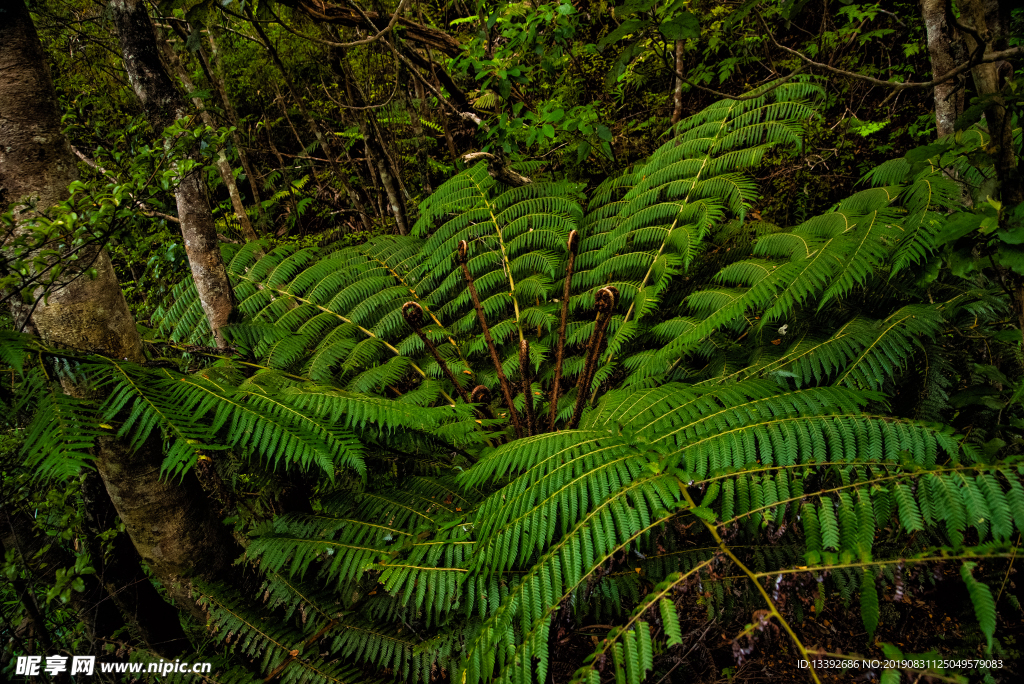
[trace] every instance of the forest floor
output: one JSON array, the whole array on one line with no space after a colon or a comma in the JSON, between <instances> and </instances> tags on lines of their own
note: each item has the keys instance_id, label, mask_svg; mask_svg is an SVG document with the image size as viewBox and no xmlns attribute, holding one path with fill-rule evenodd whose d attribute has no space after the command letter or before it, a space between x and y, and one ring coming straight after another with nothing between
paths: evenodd
<instances>
[{"instance_id":1,"label":"forest floor","mask_svg":"<svg viewBox=\"0 0 1024 684\"><path fill-rule=\"evenodd\" d=\"M1019 610L1000 610L1002 655L985 654L985 644L976 622L963 621L962 616L971 612L969 598L956 568L951 565L944 571L937 571L934 585L913 595L904 595L899 602L883 602L882 618L870 649L859 615L859 607L853 604L846 606L838 596L827 602L820 614L811 614L792 624L808 649L826 659L829 654L883 661L882 643L894 644L906 657L928 655L933 658L968 660L1000 660L1002 667L990 671L995 682L1024 682L1024 617ZM752 651L738 665L733 638L744 626L708 621L701 615L682 625L685 644L656 658L656 671L650 678L651 684L701 684L773 682L812 682L807 670L799 667L800 654L782 630L768 628L759 635ZM576 666L594 650L603 631L577 630L560 640L552 667L553 682L570 682ZM822 683L857 682L878 682L882 672L878 669L817 670ZM953 676L907 669L901 681L916 684L963 681ZM984 672L960 671L968 682L986 682ZM610 661L603 670L606 676L611 673ZM861 629L850 631L851 624ZM659 680L657 670L665 673Z\"/></svg>"}]
</instances>

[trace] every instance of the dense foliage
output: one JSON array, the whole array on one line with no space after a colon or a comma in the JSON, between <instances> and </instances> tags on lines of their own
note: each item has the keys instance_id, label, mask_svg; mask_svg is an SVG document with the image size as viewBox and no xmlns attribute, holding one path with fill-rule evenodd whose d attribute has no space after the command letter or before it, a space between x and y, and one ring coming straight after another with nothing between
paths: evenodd
<instances>
[{"instance_id":1,"label":"dense foliage","mask_svg":"<svg viewBox=\"0 0 1024 684\"><path fill-rule=\"evenodd\" d=\"M192 583L192 615L181 614L196 657L214 662L210 682L615 682L827 679L838 672L797 669L798 660L859 656L919 662L873 670L884 681L1012 681L1022 617L1013 564L1024 527L1023 212L990 127L992 95L978 92L953 133L936 140L929 91L889 91L806 65L808 60L883 80L924 80L923 29L912 5L640 2L611 7L596 3L422 4L392 38L341 48L341 24L311 20L305 3L158 5L194 81L227 84L226 97L195 93L228 127L181 121L158 138L142 121L109 58L76 59L63 50L101 51L107 29L88 3L41 3L37 12L74 146L89 149L93 176L30 234L11 232L3 286L32 295L42 270L59 279L69 241L108 243L147 342L145 363L49 345L18 330L0 332L7 424L1 444L5 517L34 509L37 534L74 561L50 576L18 549L5 549L3 672L35 648L31 607L42 608L55 649L149 662L163 655L130 625L89 645L71 599L123 532L114 524L94 543L77 498L104 440L132 450L162 449L161 477L177 482L194 473L240 547L236 580ZM171 192L186 160L218 184L216 159L239 156L256 239L247 239L226 194L216 216L236 311L219 345L174 236ZM1020 159L1020 82L1011 67L1002 99ZM427 48L396 47L429 29L453 41L449 62ZM921 657L982 660L979 669L921 664ZM384 28L394 4L378 10L362 39ZM424 79L417 58L447 70L441 79ZM257 73L273 42L276 75Z\"/></svg>"}]
</instances>

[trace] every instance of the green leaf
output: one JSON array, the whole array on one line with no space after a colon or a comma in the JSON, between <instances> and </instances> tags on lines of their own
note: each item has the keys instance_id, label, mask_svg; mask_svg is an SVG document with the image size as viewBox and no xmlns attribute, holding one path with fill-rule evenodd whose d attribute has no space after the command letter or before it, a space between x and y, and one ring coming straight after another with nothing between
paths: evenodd
<instances>
[{"instance_id":1,"label":"green leaf","mask_svg":"<svg viewBox=\"0 0 1024 684\"><path fill-rule=\"evenodd\" d=\"M861 607L861 614L864 626L868 633L868 643L873 642L874 634L878 626L880 614L879 603L873 567L863 568L861 575L860 599Z\"/></svg>"},{"instance_id":2,"label":"green leaf","mask_svg":"<svg viewBox=\"0 0 1024 684\"><path fill-rule=\"evenodd\" d=\"M597 44L598 50L602 50L609 45L616 42L633 33L637 32L647 26L648 22L644 20L630 19L625 21L619 26L604 37Z\"/></svg>"},{"instance_id":3,"label":"green leaf","mask_svg":"<svg viewBox=\"0 0 1024 684\"><path fill-rule=\"evenodd\" d=\"M659 603L659 608L662 619L663 628L668 638L667 644L669 647L682 644L682 633L675 607L671 600L662 598Z\"/></svg>"},{"instance_id":4,"label":"green leaf","mask_svg":"<svg viewBox=\"0 0 1024 684\"><path fill-rule=\"evenodd\" d=\"M992 643L996 627L996 608L995 601L988 586L974 578L973 571L978 565L972 562L966 562L961 567L961 576L967 587L979 625L987 641L986 651L991 653Z\"/></svg>"},{"instance_id":5,"label":"green leaf","mask_svg":"<svg viewBox=\"0 0 1024 684\"><path fill-rule=\"evenodd\" d=\"M857 133L862 137L866 137L881 130L887 126L890 122L889 120L875 122L869 121L861 121L854 117L850 123L850 130Z\"/></svg>"},{"instance_id":6,"label":"green leaf","mask_svg":"<svg viewBox=\"0 0 1024 684\"><path fill-rule=\"evenodd\" d=\"M906 153L905 158L908 163L915 164L927 161L944 153L951 147L948 143L940 142L915 148Z\"/></svg>"},{"instance_id":7,"label":"green leaf","mask_svg":"<svg viewBox=\"0 0 1024 684\"><path fill-rule=\"evenodd\" d=\"M659 30L665 38L671 41L676 41L699 38L700 34L700 29L699 22L696 16L690 12L685 12L664 22L660 25Z\"/></svg>"}]
</instances>

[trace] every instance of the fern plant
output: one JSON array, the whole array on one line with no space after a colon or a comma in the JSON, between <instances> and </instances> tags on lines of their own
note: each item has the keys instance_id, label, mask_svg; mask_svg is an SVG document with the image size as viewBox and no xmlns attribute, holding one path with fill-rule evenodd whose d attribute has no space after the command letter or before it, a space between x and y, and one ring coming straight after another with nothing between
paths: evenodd
<instances>
[{"instance_id":1,"label":"fern plant","mask_svg":"<svg viewBox=\"0 0 1024 684\"><path fill-rule=\"evenodd\" d=\"M801 634L801 591L858 604L869 641L883 627L881 606L890 587L903 593L903 568L959 562L988 649L998 648L994 603L979 566L1014 553L1011 542L1024 528L1024 491L1019 464L1000 443L952 425L958 352L949 338L970 319L997 343L1007 299L988 282L934 276L960 192L942 171L949 159L887 164L867 176L868 188L790 230L745 219L757 195L749 173L771 148L799 149L801 128L820 93L812 82L790 82L712 107L680 123L651 158L591 191L523 167L536 181L513 188L481 163L453 177L422 203L413 237L383 237L345 249L248 246L225 248L242 320L225 330L233 349L215 352L192 284L182 283L158 319L168 346L188 353L150 368L41 348L12 336L10 360L40 389L53 381L32 368L78 374L102 392L106 401L55 400L35 391L38 421L60 420L61 431L32 430L26 454L54 474L85 461L97 422L138 445L158 430L167 446L169 474L189 469L203 453L245 469L304 473L316 482L312 507L249 520L244 561L263 579L256 598L229 586L206 586L200 599L218 641L243 669L223 665L222 682L250 676L306 683L380 678L414 682L546 681L554 676L553 649L582 625L614 624L572 678L596 684L610 675L638 683L690 641L682 629L696 603L709 619L749 624L732 638L741 659L773 624L806 659L813 650Z\"/></svg>"}]
</instances>

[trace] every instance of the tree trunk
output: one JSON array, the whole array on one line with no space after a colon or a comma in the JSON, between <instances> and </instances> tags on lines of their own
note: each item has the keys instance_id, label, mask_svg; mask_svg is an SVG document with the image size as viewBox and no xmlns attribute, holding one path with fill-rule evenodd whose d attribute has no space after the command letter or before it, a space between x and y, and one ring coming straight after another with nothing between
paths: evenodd
<instances>
[{"instance_id":1,"label":"tree trunk","mask_svg":"<svg viewBox=\"0 0 1024 684\"><path fill-rule=\"evenodd\" d=\"M675 41L675 73L674 96L674 108L671 123L674 125L680 121L682 117L683 103L682 97L683 77L684 41Z\"/></svg>"},{"instance_id":2,"label":"tree trunk","mask_svg":"<svg viewBox=\"0 0 1024 684\"><path fill-rule=\"evenodd\" d=\"M62 132L55 94L46 65L46 59L27 10L21 0L4 4L4 11L0 17L0 208L29 197L37 199L39 208L48 208L67 198L69 184L78 179L77 162ZM118 358L142 359L141 341L105 250L95 250L79 263L93 262L96 278L81 277L65 283L50 294L46 301L39 301L32 312L32 324L44 341L51 345L80 349L101 349ZM18 222L32 218L23 206L15 209Z\"/></svg>"},{"instance_id":3,"label":"tree trunk","mask_svg":"<svg viewBox=\"0 0 1024 684\"><path fill-rule=\"evenodd\" d=\"M989 143L994 149L995 168L1000 184L1000 195L1003 202L1012 206L1024 202L1024 186L1017 168L1017 161L1013 146L1012 122L1002 92L1003 81L999 72L1000 66L997 62L976 65L971 71L977 94L989 98L985 111L985 118L990 138ZM975 30L987 43L984 47L989 49L1002 37L994 34L1001 29L997 20L993 32L987 24L985 0L969 0L961 5L961 23ZM968 33L965 37L969 51L973 54L979 47L975 37ZM993 19L998 20L998 12Z\"/></svg>"},{"instance_id":4,"label":"tree trunk","mask_svg":"<svg viewBox=\"0 0 1024 684\"><path fill-rule=\"evenodd\" d=\"M178 179L175 195L185 248L201 303L218 347L226 345L221 329L231 320L234 308L233 295L221 254L207 192L201 169ZM154 131L159 133L178 119L187 115L190 109L161 62L153 26L145 6L140 0L111 0L110 7L120 42L122 59L130 81L146 112Z\"/></svg>"},{"instance_id":5,"label":"tree trunk","mask_svg":"<svg viewBox=\"0 0 1024 684\"><path fill-rule=\"evenodd\" d=\"M386 194L391 212L396 222L399 235L409 235L409 228L405 202L400 189L398 180L393 172L387 153L380 141L379 132L376 122L372 119L375 115L368 112L360 125L368 157L372 158L377 170Z\"/></svg>"},{"instance_id":6,"label":"tree trunk","mask_svg":"<svg viewBox=\"0 0 1024 684\"><path fill-rule=\"evenodd\" d=\"M249 242L258 240L247 214L234 177L234 171L227 159L225 151L219 148L216 163L222 179L228 191L243 237ZM163 52L166 62L188 92L195 92L195 87L169 42L158 31L157 36L158 43ZM211 128L217 129L217 123L199 98L194 98L193 103L204 123Z\"/></svg>"},{"instance_id":7,"label":"tree trunk","mask_svg":"<svg viewBox=\"0 0 1024 684\"><path fill-rule=\"evenodd\" d=\"M191 645L181 626L177 610L164 600L141 568L139 555L126 534L117 532L113 539L111 552L106 555L98 536L115 527L117 513L110 499L100 475L95 472L86 472L82 482L82 491L87 544L97 579L105 587L113 602L148 646L166 659L172 659L191 650Z\"/></svg>"},{"instance_id":8,"label":"tree trunk","mask_svg":"<svg viewBox=\"0 0 1024 684\"><path fill-rule=\"evenodd\" d=\"M921 0L921 12L925 27L933 77L937 78L949 72L966 59L963 43L946 14L947 0ZM937 133L937 137L941 138L954 132L954 125L964 108L964 92L961 79L955 78L934 87L934 101Z\"/></svg>"},{"instance_id":9,"label":"tree trunk","mask_svg":"<svg viewBox=\"0 0 1024 684\"><path fill-rule=\"evenodd\" d=\"M222 576L229 568L236 545L230 535L211 512L194 473L189 472L178 484L160 478L161 455L158 444L134 454L111 438L96 444L96 466L138 552L172 595L196 613L195 603L187 600L187 578L193 575L208 578ZM18 1L5 4L0 30L0 188L4 188L7 201L28 196L38 197L43 208L65 199L69 183L77 178L75 159L62 133L55 92L47 71L45 57L25 5ZM67 346L134 362L144 362L140 337L106 252L98 250L95 279L83 277L53 291L32 315L41 339L54 346Z\"/></svg>"}]
</instances>

